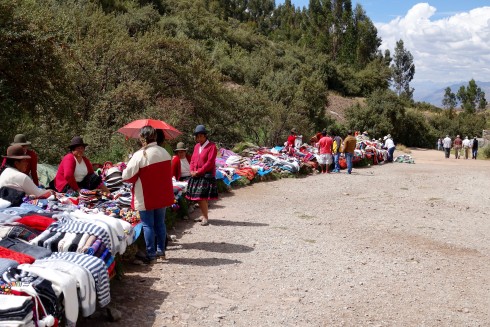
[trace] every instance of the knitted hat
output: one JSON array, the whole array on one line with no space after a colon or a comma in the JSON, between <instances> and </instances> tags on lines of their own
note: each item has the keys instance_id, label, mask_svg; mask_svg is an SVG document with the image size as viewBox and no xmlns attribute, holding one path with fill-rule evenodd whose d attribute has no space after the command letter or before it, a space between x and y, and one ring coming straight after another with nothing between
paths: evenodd
<instances>
[{"instance_id":1,"label":"knitted hat","mask_svg":"<svg viewBox=\"0 0 490 327\"><path fill-rule=\"evenodd\" d=\"M195 135L200 134L208 134L208 132L205 127L204 125L197 125L193 134Z\"/></svg>"},{"instance_id":2,"label":"knitted hat","mask_svg":"<svg viewBox=\"0 0 490 327\"><path fill-rule=\"evenodd\" d=\"M73 137L69 146L70 151L71 150L81 145L85 147L89 144L84 143L83 138L81 136L77 136Z\"/></svg>"},{"instance_id":3,"label":"knitted hat","mask_svg":"<svg viewBox=\"0 0 490 327\"><path fill-rule=\"evenodd\" d=\"M185 148L185 144L182 142L178 142L176 148L174 149L175 153L177 151L186 151L189 149Z\"/></svg>"},{"instance_id":4,"label":"knitted hat","mask_svg":"<svg viewBox=\"0 0 490 327\"><path fill-rule=\"evenodd\" d=\"M12 145L7 148L7 155L6 155L1 156L5 158L18 159L28 159L32 158L30 156L25 154L22 145L18 144L14 144L16 145Z\"/></svg>"},{"instance_id":5,"label":"knitted hat","mask_svg":"<svg viewBox=\"0 0 490 327\"><path fill-rule=\"evenodd\" d=\"M32 143L28 141L27 142L26 136L23 134L17 134L14 138L13 144L12 142L11 145L13 145L17 144L22 146L23 145L29 145Z\"/></svg>"}]
</instances>

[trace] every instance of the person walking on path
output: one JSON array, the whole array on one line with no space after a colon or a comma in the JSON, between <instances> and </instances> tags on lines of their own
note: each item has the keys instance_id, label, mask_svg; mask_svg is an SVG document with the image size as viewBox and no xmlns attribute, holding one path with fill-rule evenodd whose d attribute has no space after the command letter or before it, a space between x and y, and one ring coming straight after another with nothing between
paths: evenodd
<instances>
[{"instance_id":1,"label":"person walking on path","mask_svg":"<svg viewBox=\"0 0 490 327\"><path fill-rule=\"evenodd\" d=\"M144 126L140 131L140 141L143 147L133 154L122 174L123 180L133 184L131 191L132 195L131 208L139 211L142 224L147 253L144 263L155 263L158 256L165 261L165 248L166 230L165 221L166 207L171 206L174 202L174 198L171 171L171 156L165 149L157 145L156 141L157 135L155 129L151 126ZM158 245L155 250L155 240Z\"/></svg>"},{"instance_id":2,"label":"person walking on path","mask_svg":"<svg viewBox=\"0 0 490 327\"><path fill-rule=\"evenodd\" d=\"M460 157L460 152L462 148L462 141L460 137L460 135L457 135L453 143L453 145L455 153L455 159L459 159Z\"/></svg>"},{"instance_id":3,"label":"person walking on path","mask_svg":"<svg viewBox=\"0 0 490 327\"><path fill-rule=\"evenodd\" d=\"M443 149L442 139L440 137L437 142L437 149L438 151L442 151Z\"/></svg>"},{"instance_id":4,"label":"person walking on path","mask_svg":"<svg viewBox=\"0 0 490 327\"><path fill-rule=\"evenodd\" d=\"M323 173L329 173L328 168L331 163L332 163L333 159L332 152L333 140L328 134L326 131L322 131L322 136L323 136L317 144L317 145L319 152L319 159L318 161L320 165L320 172Z\"/></svg>"},{"instance_id":5,"label":"person walking on path","mask_svg":"<svg viewBox=\"0 0 490 327\"><path fill-rule=\"evenodd\" d=\"M465 159L468 159L471 146L471 142L468 138L468 136L466 136L462 143L464 151L464 155Z\"/></svg>"},{"instance_id":6,"label":"person walking on path","mask_svg":"<svg viewBox=\"0 0 490 327\"><path fill-rule=\"evenodd\" d=\"M477 159L478 149L479 144L478 143L477 137L475 136L472 143L472 159Z\"/></svg>"},{"instance_id":7,"label":"person walking on path","mask_svg":"<svg viewBox=\"0 0 490 327\"><path fill-rule=\"evenodd\" d=\"M446 136L443 141L443 146L445 154L445 158L448 159L450 156L450 151L452 146L452 142L450 137L448 136L450 135L446 135Z\"/></svg>"},{"instance_id":8,"label":"person walking on path","mask_svg":"<svg viewBox=\"0 0 490 327\"><path fill-rule=\"evenodd\" d=\"M191 178L189 179L186 196L187 199L193 201L197 201L201 210L202 216L196 219L196 221L200 221L202 226L208 226L208 200L218 200L217 182L215 177L216 171L215 161L217 154L217 149L215 143L209 141L207 136L208 132L204 125L199 125L195 128L194 135L196 142L191 159L190 166Z\"/></svg>"},{"instance_id":9,"label":"person walking on path","mask_svg":"<svg viewBox=\"0 0 490 327\"><path fill-rule=\"evenodd\" d=\"M341 151L342 138L338 135L336 135L333 139L333 149L334 162L335 166L333 172L339 173L340 171L340 166L339 162Z\"/></svg>"},{"instance_id":10,"label":"person walking on path","mask_svg":"<svg viewBox=\"0 0 490 327\"><path fill-rule=\"evenodd\" d=\"M351 174L352 170L352 164L354 153L354 151L356 147L357 142L356 138L352 135L352 131L350 130L346 133L348 134L346 138L344 139L343 150L347 165L347 174Z\"/></svg>"}]
</instances>

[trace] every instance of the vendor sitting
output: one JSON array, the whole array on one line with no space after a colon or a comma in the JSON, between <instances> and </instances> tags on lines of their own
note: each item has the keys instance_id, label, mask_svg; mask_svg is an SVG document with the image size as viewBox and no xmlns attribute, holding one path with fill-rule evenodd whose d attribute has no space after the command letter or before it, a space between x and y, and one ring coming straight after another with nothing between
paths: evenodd
<instances>
[{"instance_id":1,"label":"vendor sitting","mask_svg":"<svg viewBox=\"0 0 490 327\"><path fill-rule=\"evenodd\" d=\"M23 192L28 196L36 198L47 198L52 194L51 191L38 188L32 180L26 173L28 168L31 157L25 153L23 146L19 144L15 144L8 147L6 156L2 156L6 159L4 162L5 163L0 170L0 187L6 187Z\"/></svg>"},{"instance_id":2,"label":"vendor sitting","mask_svg":"<svg viewBox=\"0 0 490 327\"><path fill-rule=\"evenodd\" d=\"M54 185L57 191L60 192L65 193L71 189L78 192L82 189L90 189L88 190L100 189L103 193L108 194L110 193L109 189L103 184L101 177L96 174L95 173L92 165L88 158L84 156L85 150L87 145L79 135L72 138L69 148L70 152L63 157L54 180Z\"/></svg>"},{"instance_id":3,"label":"vendor sitting","mask_svg":"<svg viewBox=\"0 0 490 327\"><path fill-rule=\"evenodd\" d=\"M187 181L191 177L190 170L190 165L191 157L186 151L188 150L183 142L178 142L176 149L174 149L175 154L172 159L172 174L174 178L178 181Z\"/></svg>"},{"instance_id":4,"label":"vendor sitting","mask_svg":"<svg viewBox=\"0 0 490 327\"><path fill-rule=\"evenodd\" d=\"M27 166L25 174L31 177L35 185L39 187L39 181L37 171L38 157L35 151L29 148L32 142L29 142L24 134L17 134L14 138L12 145L21 145L24 150L24 154L31 156ZM3 161L2 165L5 165L6 157Z\"/></svg>"}]
</instances>

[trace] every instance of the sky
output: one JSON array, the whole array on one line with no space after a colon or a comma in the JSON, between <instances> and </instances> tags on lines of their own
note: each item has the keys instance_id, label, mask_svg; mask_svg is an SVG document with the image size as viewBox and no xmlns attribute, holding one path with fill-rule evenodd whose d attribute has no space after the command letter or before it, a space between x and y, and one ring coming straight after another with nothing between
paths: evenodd
<instances>
[{"instance_id":1,"label":"sky","mask_svg":"<svg viewBox=\"0 0 490 327\"><path fill-rule=\"evenodd\" d=\"M353 0L353 8L359 2L378 30L378 35L382 40L381 50L389 49L392 55L397 41L402 39L406 50L410 51L414 58L415 71L414 83L423 83L432 82L449 85L453 82L467 82L472 79L485 82L490 81L490 0L428 0L424 1L401 0ZM298 7L308 6L309 0L292 0L293 4ZM285 2L282 0L276 0L276 5Z\"/></svg>"}]
</instances>

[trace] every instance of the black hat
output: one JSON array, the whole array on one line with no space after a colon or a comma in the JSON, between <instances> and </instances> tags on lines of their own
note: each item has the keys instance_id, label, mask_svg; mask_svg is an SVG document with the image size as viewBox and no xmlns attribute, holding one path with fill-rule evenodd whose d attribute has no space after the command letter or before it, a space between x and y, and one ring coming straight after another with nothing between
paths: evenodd
<instances>
[{"instance_id":1,"label":"black hat","mask_svg":"<svg viewBox=\"0 0 490 327\"><path fill-rule=\"evenodd\" d=\"M26 136L23 134L17 134L14 138L13 144L12 142L11 145L18 144L22 146L25 145L29 145L32 143L28 141L27 142Z\"/></svg>"},{"instance_id":2,"label":"black hat","mask_svg":"<svg viewBox=\"0 0 490 327\"><path fill-rule=\"evenodd\" d=\"M195 135L200 134L208 134L208 132L205 127L204 125L197 125L193 134Z\"/></svg>"},{"instance_id":3,"label":"black hat","mask_svg":"<svg viewBox=\"0 0 490 327\"><path fill-rule=\"evenodd\" d=\"M83 145L85 147L89 144L84 143L83 138L80 136L76 136L74 137L73 137L69 146L69 147L71 150L78 146Z\"/></svg>"},{"instance_id":4,"label":"black hat","mask_svg":"<svg viewBox=\"0 0 490 327\"><path fill-rule=\"evenodd\" d=\"M12 145L7 148L7 155L1 157L7 158L14 159L28 159L32 158L30 156L25 154L22 145L18 144L14 144L16 145Z\"/></svg>"}]
</instances>

